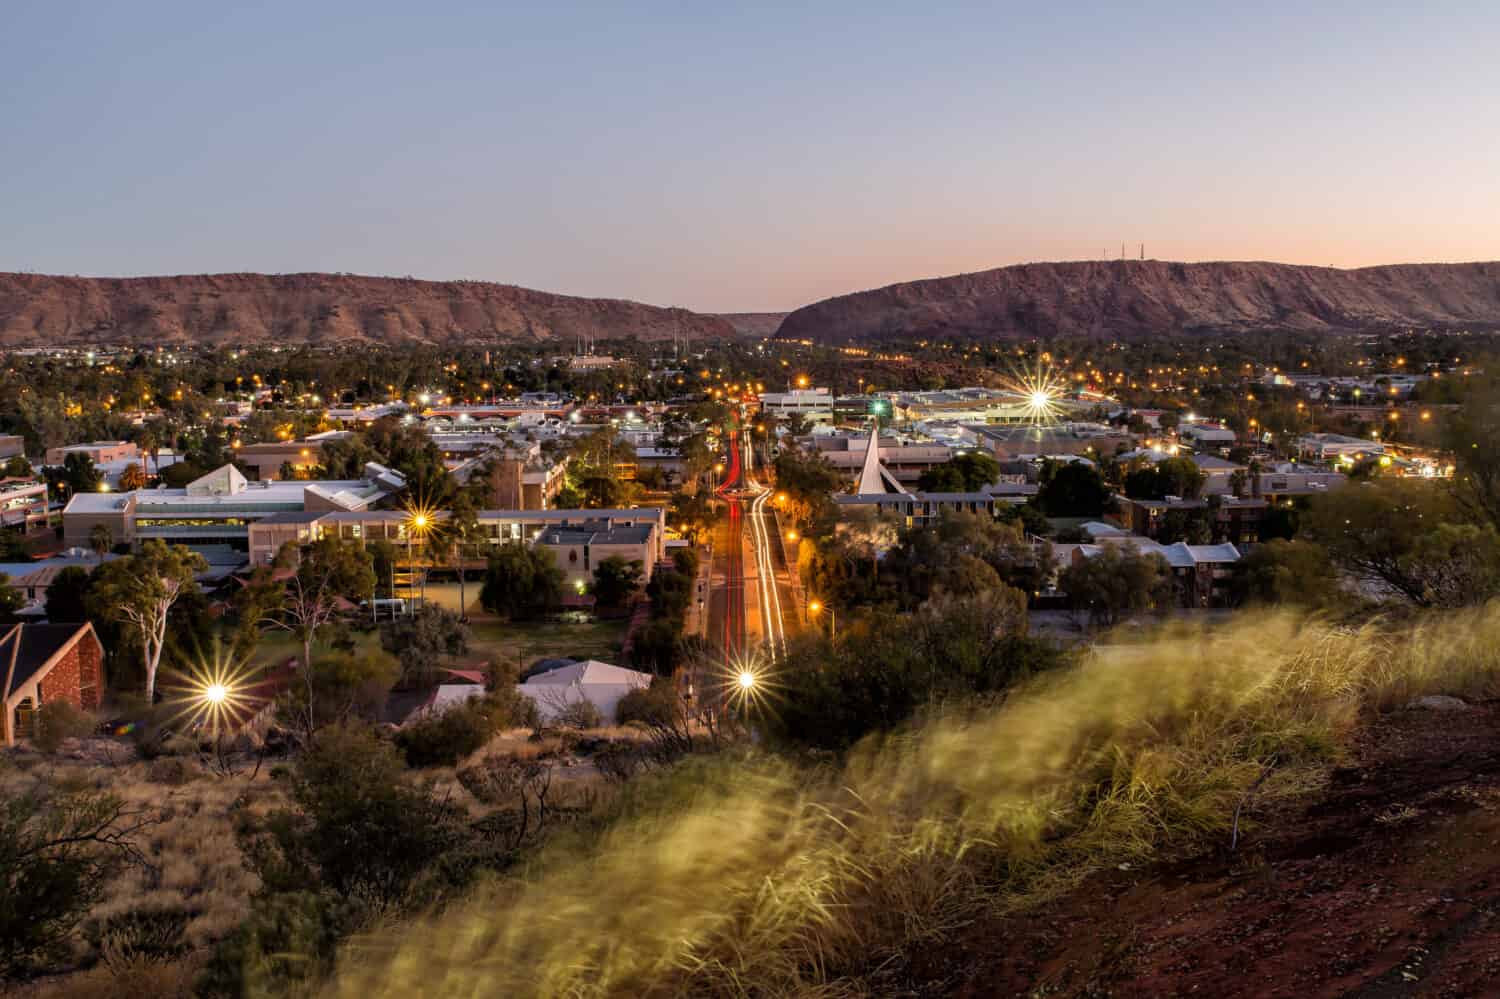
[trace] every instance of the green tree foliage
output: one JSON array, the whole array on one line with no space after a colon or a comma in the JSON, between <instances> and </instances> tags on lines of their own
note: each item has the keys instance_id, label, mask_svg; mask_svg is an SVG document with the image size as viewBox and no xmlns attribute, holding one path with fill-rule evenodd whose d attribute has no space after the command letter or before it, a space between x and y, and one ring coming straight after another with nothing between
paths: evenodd
<instances>
[{"instance_id":1,"label":"green tree foliage","mask_svg":"<svg viewBox=\"0 0 1500 999\"><path fill-rule=\"evenodd\" d=\"M259 569L252 577L251 583L241 595L241 619L251 625L267 625L289 631L302 647L302 663L313 663L312 649L315 642L349 605L373 597L375 577L371 555L358 543L331 537L324 537L295 552L296 571L290 579L281 582L275 579L274 567ZM294 546L277 555L292 561Z\"/></svg>"},{"instance_id":2,"label":"green tree foliage","mask_svg":"<svg viewBox=\"0 0 1500 999\"><path fill-rule=\"evenodd\" d=\"M1185 457L1171 457L1155 463L1143 464L1129 471L1124 478L1125 495L1133 499L1151 499L1158 500L1173 496L1184 499L1195 499L1199 497L1206 477L1192 459Z\"/></svg>"},{"instance_id":3,"label":"green tree foliage","mask_svg":"<svg viewBox=\"0 0 1500 999\"><path fill-rule=\"evenodd\" d=\"M453 847L462 834L458 807L423 788L408 786L397 748L378 738L368 726L349 723L321 729L286 777L286 791L293 805L246 826L241 847L269 893L296 892L316 885L340 895L369 900L388 907L403 903L412 884L439 855Z\"/></svg>"},{"instance_id":4,"label":"green tree foliage","mask_svg":"<svg viewBox=\"0 0 1500 999\"><path fill-rule=\"evenodd\" d=\"M185 593L196 588L195 575L208 569L202 555L180 546L170 546L157 539L148 539L138 554L119 558L101 565L95 572L88 599L91 613L118 621L140 648L145 681L145 693L148 701L154 697L157 673L163 650L167 647L169 618L173 607Z\"/></svg>"},{"instance_id":5,"label":"green tree foliage","mask_svg":"<svg viewBox=\"0 0 1500 999\"><path fill-rule=\"evenodd\" d=\"M696 544L712 529L717 522L719 514L709 495L703 490L693 493L679 492L672 495L669 508L669 517L676 530L688 537Z\"/></svg>"},{"instance_id":6,"label":"green tree foliage","mask_svg":"<svg viewBox=\"0 0 1500 999\"><path fill-rule=\"evenodd\" d=\"M1097 469L1091 465L1080 461L1061 463L1048 461L1043 464L1036 503L1047 517L1096 517L1102 515L1109 500L1109 491Z\"/></svg>"},{"instance_id":7,"label":"green tree foliage","mask_svg":"<svg viewBox=\"0 0 1500 999\"><path fill-rule=\"evenodd\" d=\"M60 571L47 588L45 602L45 610L48 621L63 623L81 623L89 619L87 606L91 585L91 576L87 569L77 566L67 566Z\"/></svg>"},{"instance_id":8,"label":"green tree foliage","mask_svg":"<svg viewBox=\"0 0 1500 999\"><path fill-rule=\"evenodd\" d=\"M641 560L627 560L622 556L614 555L600 561L594 572L593 592L599 605L603 607L617 608L625 605L639 590L644 568Z\"/></svg>"},{"instance_id":9,"label":"green tree foliage","mask_svg":"<svg viewBox=\"0 0 1500 999\"><path fill-rule=\"evenodd\" d=\"M65 455L63 465L63 479L71 494L91 492L97 491L102 480L97 471L93 460L86 454L79 452L70 452Z\"/></svg>"},{"instance_id":10,"label":"green tree foliage","mask_svg":"<svg viewBox=\"0 0 1500 999\"><path fill-rule=\"evenodd\" d=\"M516 541L499 547L490 557L480 597L481 604L486 610L513 620L534 620L548 613L560 603L564 576L550 552Z\"/></svg>"},{"instance_id":11,"label":"green tree foliage","mask_svg":"<svg viewBox=\"0 0 1500 999\"><path fill-rule=\"evenodd\" d=\"M1325 549L1311 542L1277 539L1254 546L1236 563L1231 583L1231 591L1237 604L1284 604L1314 609L1329 607L1337 602L1342 594L1337 572Z\"/></svg>"},{"instance_id":12,"label":"green tree foliage","mask_svg":"<svg viewBox=\"0 0 1500 999\"><path fill-rule=\"evenodd\" d=\"M431 677L446 657L464 655L468 650L472 633L455 612L434 604L425 604L412 613L381 624L381 647L398 658L403 684Z\"/></svg>"},{"instance_id":13,"label":"green tree foliage","mask_svg":"<svg viewBox=\"0 0 1500 999\"><path fill-rule=\"evenodd\" d=\"M833 513L832 494L847 491L850 481L817 453L807 453L792 447L784 447L774 462L776 488L788 497L787 510L793 520L806 530L830 521Z\"/></svg>"},{"instance_id":14,"label":"green tree foliage","mask_svg":"<svg viewBox=\"0 0 1500 999\"><path fill-rule=\"evenodd\" d=\"M1358 580L1380 586L1420 607L1449 607L1480 603L1494 595L1500 587L1500 537L1489 524L1464 523L1461 508L1462 500L1428 482L1405 479L1379 479L1371 482L1352 484L1316 498L1302 517L1300 536L1324 546L1336 566Z\"/></svg>"},{"instance_id":15,"label":"green tree foliage","mask_svg":"<svg viewBox=\"0 0 1500 999\"><path fill-rule=\"evenodd\" d=\"M1005 625L1018 619L1013 592L991 590L971 597L942 596L912 615L879 615L848 627L853 631L834 645L823 638L805 638L789 645L787 661L779 672L776 710L765 715L769 731L774 740L836 751L845 750L869 734L893 729L908 721L923 706L999 694L1022 679L1060 664L1063 658L1056 647Z\"/></svg>"},{"instance_id":16,"label":"green tree foliage","mask_svg":"<svg viewBox=\"0 0 1500 999\"><path fill-rule=\"evenodd\" d=\"M407 764L417 768L454 764L481 748L499 729L495 718L482 701L476 700L452 706L423 718L409 722L397 733L396 743L403 753Z\"/></svg>"},{"instance_id":17,"label":"green tree foliage","mask_svg":"<svg viewBox=\"0 0 1500 999\"><path fill-rule=\"evenodd\" d=\"M288 689L280 706L283 715L293 723L310 731L349 720L375 720L389 692L399 676L399 667L388 655L339 652L318 659L301 684L294 684Z\"/></svg>"},{"instance_id":18,"label":"green tree foliage","mask_svg":"<svg viewBox=\"0 0 1500 999\"><path fill-rule=\"evenodd\" d=\"M1075 610L1087 612L1092 623L1098 626L1113 626L1130 615L1166 605L1171 598L1171 576L1169 566L1160 555L1141 553L1132 543L1103 545L1099 553L1068 566L1060 573L1059 584Z\"/></svg>"},{"instance_id":19,"label":"green tree foliage","mask_svg":"<svg viewBox=\"0 0 1500 999\"><path fill-rule=\"evenodd\" d=\"M955 456L948 462L925 471L918 482L918 489L924 492L975 492L997 481L1000 473L1000 465L993 457L982 452L970 451Z\"/></svg>"}]
</instances>

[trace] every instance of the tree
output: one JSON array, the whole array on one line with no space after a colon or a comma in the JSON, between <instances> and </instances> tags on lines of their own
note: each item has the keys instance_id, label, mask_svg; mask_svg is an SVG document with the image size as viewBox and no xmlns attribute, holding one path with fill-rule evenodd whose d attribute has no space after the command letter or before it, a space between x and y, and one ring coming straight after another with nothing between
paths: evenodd
<instances>
[{"instance_id":1,"label":"tree","mask_svg":"<svg viewBox=\"0 0 1500 999\"><path fill-rule=\"evenodd\" d=\"M451 560L457 574L460 588L460 619L467 621L466 571L465 560L472 553L474 546L482 542L485 537L471 493L465 491L457 494L450 506L449 517L442 521L439 532L432 538L430 549L441 553Z\"/></svg>"},{"instance_id":2,"label":"tree","mask_svg":"<svg viewBox=\"0 0 1500 999\"><path fill-rule=\"evenodd\" d=\"M52 622L81 623L88 619L87 605L92 583L89 571L79 566L67 566L60 571L46 590L45 611L48 620Z\"/></svg>"},{"instance_id":3,"label":"tree","mask_svg":"<svg viewBox=\"0 0 1500 999\"><path fill-rule=\"evenodd\" d=\"M1169 566L1159 554L1142 554L1133 543L1119 544L1104 544L1098 553L1073 564L1062 570L1059 582L1074 609L1088 612L1091 622L1098 626L1111 627L1131 614L1159 606L1168 598L1171 579Z\"/></svg>"},{"instance_id":4,"label":"tree","mask_svg":"<svg viewBox=\"0 0 1500 999\"><path fill-rule=\"evenodd\" d=\"M1300 536L1324 546L1335 565L1363 582L1374 583L1420 607L1458 606L1482 602L1495 592L1500 563L1500 538L1487 522L1482 526L1463 522L1459 504L1465 502L1449 492L1433 488L1433 483L1404 479L1383 479L1348 485L1315 498L1302 518Z\"/></svg>"},{"instance_id":5,"label":"tree","mask_svg":"<svg viewBox=\"0 0 1500 999\"><path fill-rule=\"evenodd\" d=\"M145 675L145 692L148 702L154 699L157 670L168 638L167 631L170 611L184 592L196 586L195 575L208 569L204 557L182 546L170 546L157 539L147 539L140 553L102 564L96 571L89 599L97 614L120 621L140 644Z\"/></svg>"},{"instance_id":6,"label":"tree","mask_svg":"<svg viewBox=\"0 0 1500 999\"><path fill-rule=\"evenodd\" d=\"M1341 593L1338 574L1326 550L1310 542L1277 539L1254 546L1236 563L1231 581L1231 592L1237 604L1285 604L1310 608L1322 608L1334 603Z\"/></svg>"},{"instance_id":7,"label":"tree","mask_svg":"<svg viewBox=\"0 0 1500 999\"><path fill-rule=\"evenodd\" d=\"M308 732L353 719L375 720L399 674L398 666L388 655L341 653L319 658L305 685L290 687L281 708L293 723L307 726Z\"/></svg>"},{"instance_id":8,"label":"tree","mask_svg":"<svg viewBox=\"0 0 1500 999\"><path fill-rule=\"evenodd\" d=\"M17 612L25 605L25 598L21 591L11 585L8 574L0 573L0 623L13 623Z\"/></svg>"},{"instance_id":9,"label":"tree","mask_svg":"<svg viewBox=\"0 0 1500 999\"><path fill-rule=\"evenodd\" d=\"M287 778L287 790L294 807L271 813L260 823L246 826L242 843L247 860L269 892L292 892L320 886L339 895L364 897L394 908L405 900L409 886L437 857L456 846L463 834L458 807L426 789L406 786L403 763L395 747L379 738L368 726L346 723L320 729Z\"/></svg>"},{"instance_id":10,"label":"tree","mask_svg":"<svg viewBox=\"0 0 1500 999\"><path fill-rule=\"evenodd\" d=\"M491 555L480 597L481 605L488 611L516 620L532 620L548 612L560 602L563 585L563 573L549 552L517 541L501 546Z\"/></svg>"},{"instance_id":11,"label":"tree","mask_svg":"<svg viewBox=\"0 0 1500 999\"><path fill-rule=\"evenodd\" d=\"M146 486L146 477L139 462L131 462L122 470L119 481L121 490L126 492L142 489Z\"/></svg>"},{"instance_id":12,"label":"tree","mask_svg":"<svg viewBox=\"0 0 1500 999\"><path fill-rule=\"evenodd\" d=\"M282 588L279 608L261 618L261 622L289 631L302 645L303 653L301 661L306 671L312 666L312 646L320 631L336 618L347 601L356 602L373 597L375 579L370 556L359 544L325 536L301 552L295 574L285 584L270 584Z\"/></svg>"},{"instance_id":13,"label":"tree","mask_svg":"<svg viewBox=\"0 0 1500 999\"><path fill-rule=\"evenodd\" d=\"M110 553L113 547L114 540L110 529L106 524L96 524L90 529L89 538L90 547L102 564L105 555Z\"/></svg>"},{"instance_id":14,"label":"tree","mask_svg":"<svg viewBox=\"0 0 1500 999\"><path fill-rule=\"evenodd\" d=\"M120 799L108 794L84 791L51 795L32 791L7 794L0 803L0 979L8 979L65 952L70 934L87 912L102 898L106 887L124 863L143 861L133 842L134 834L156 820L150 814L127 808Z\"/></svg>"},{"instance_id":15,"label":"tree","mask_svg":"<svg viewBox=\"0 0 1500 999\"><path fill-rule=\"evenodd\" d=\"M669 509L670 518L676 530L685 535L696 544L703 535L711 531L718 518L710 496L701 490L694 493L678 492L672 496Z\"/></svg>"},{"instance_id":16,"label":"tree","mask_svg":"<svg viewBox=\"0 0 1500 999\"><path fill-rule=\"evenodd\" d=\"M462 655L469 650L470 631L457 614L438 605L424 604L415 612L384 623L381 628L381 647L396 656L400 664L403 683L435 670L442 657Z\"/></svg>"},{"instance_id":17,"label":"tree","mask_svg":"<svg viewBox=\"0 0 1500 999\"><path fill-rule=\"evenodd\" d=\"M1145 464L1131 470L1125 475L1124 486L1126 495L1133 499L1163 499L1170 496L1186 499L1196 499L1201 492L1205 477L1202 472L1189 457L1172 457L1153 464Z\"/></svg>"},{"instance_id":18,"label":"tree","mask_svg":"<svg viewBox=\"0 0 1500 999\"><path fill-rule=\"evenodd\" d=\"M996 482L1000 474L1000 465L993 457L977 450L956 455L948 462L934 467L923 473L918 482L918 489L923 492L976 492Z\"/></svg>"},{"instance_id":19,"label":"tree","mask_svg":"<svg viewBox=\"0 0 1500 999\"><path fill-rule=\"evenodd\" d=\"M63 478L72 494L97 491L101 481L92 459L87 454L79 452L70 452L65 455L63 466Z\"/></svg>"},{"instance_id":20,"label":"tree","mask_svg":"<svg viewBox=\"0 0 1500 999\"><path fill-rule=\"evenodd\" d=\"M34 476L33 468L24 456L17 455L8 459L0 468L0 477L9 478L22 478L29 479Z\"/></svg>"},{"instance_id":21,"label":"tree","mask_svg":"<svg viewBox=\"0 0 1500 999\"><path fill-rule=\"evenodd\" d=\"M628 560L616 554L600 561L594 571L594 592L596 599L601 606L614 608L623 606L638 589L644 572L642 562L638 560Z\"/></svg>"},{"instance_id":22,"label":"tree","mask_svg":"<svg viewBox=\"0 0 1500 999\"><path fill-rule=\"evenodd\" d=\"M1050 460L1043 463L1037 500L1037 504L1048 517L1096 517L1102 515L1109 498L1109 490L1094 465L1080 461L1058 463Z\"/></svg>"}]
</instances>

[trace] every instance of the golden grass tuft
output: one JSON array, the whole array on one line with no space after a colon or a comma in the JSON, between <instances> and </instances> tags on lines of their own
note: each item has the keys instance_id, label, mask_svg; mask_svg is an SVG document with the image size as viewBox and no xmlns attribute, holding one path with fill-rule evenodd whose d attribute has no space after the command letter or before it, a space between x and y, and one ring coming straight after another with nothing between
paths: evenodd
<instances>
[{"instance_id":1,"label":"golden grass tuft","mask_svg":"<svg viewBox=\"0 0 1500 999\"><path fill-rule=\"evenodd\" d=\"M1364 712L1393 708L1425 693L1494 694L1500 673L1500 610L1487 608L1388 631L1376 624L1350 629L1281 612L1247 616L1215 631L1172 626L1146 638L1102 649L1067 671L1040 678L992 711L934 717L913 730L868 742L835 771L807 772L775 759L694 760L621 796L617 817L595 837L568 836L548 848L525 875L490 884L468 901L426 921L376 932L350 943L330 993L343 996L495 994L513 996L857 995L878 991L869 978L889 956L943 937L987 909L1018 907L1066 888L1100 867L1227 843L1235 809L1253 786L1257 810L1295 799L1315 789Z\"/></svg>"}]
</instances>

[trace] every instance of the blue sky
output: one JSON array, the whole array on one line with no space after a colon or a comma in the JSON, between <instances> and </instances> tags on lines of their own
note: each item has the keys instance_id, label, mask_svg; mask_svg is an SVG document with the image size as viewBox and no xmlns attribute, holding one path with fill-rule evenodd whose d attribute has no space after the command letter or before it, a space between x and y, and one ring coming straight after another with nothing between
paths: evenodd
<instances>
[{"instance_id":1,"label":"blue sky","mask_svg":"<svg viewBox=\"0 0 1500 999\"><path fill-rule=\"evenodd\" d=\"M496 280L567 293L624 297L707 310L776 310L883 283L1029 261L1094 257L1145 241L1148 256L1175 259L1267 259L1337 265L1500 258L1499 4L1261 4L962 4L591 4L193 3L6 0L0 29L0 269L101 275L316 270Z\"/></svg>"}]
</instances>

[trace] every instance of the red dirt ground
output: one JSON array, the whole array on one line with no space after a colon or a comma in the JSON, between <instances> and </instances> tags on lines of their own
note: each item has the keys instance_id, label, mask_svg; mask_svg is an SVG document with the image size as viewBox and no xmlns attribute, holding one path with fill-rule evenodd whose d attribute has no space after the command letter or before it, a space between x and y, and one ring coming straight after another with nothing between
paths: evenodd
<instances>
[{"instance_id":1,"label":"red dirt ground","mask_svg":"<svg viewBox=\"0 0 1500 999\"><path fill-rule=\"evenodd\" d=\"M1347 766L1335 771L1325 792L1301 811L1278 817L1257 816L1260 826L1236 851L1138 872L1111 872L1037 912L986 922L905 967L899 992L906 995L1120 997L1270 997L1376 999L1500 996L1500 703L1457 712L1405 711L1383 718L1364 732Z\"/></svg>"}]
</instances>

